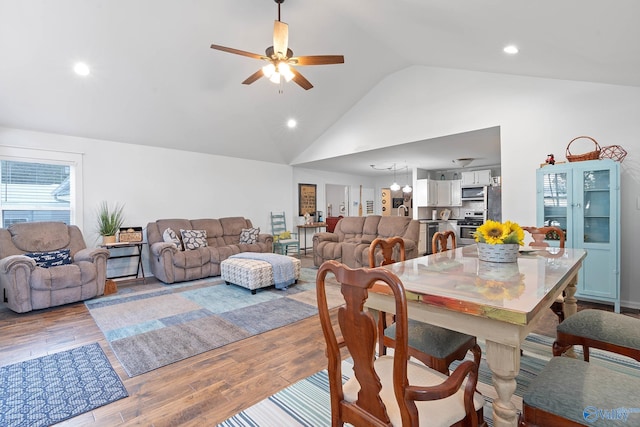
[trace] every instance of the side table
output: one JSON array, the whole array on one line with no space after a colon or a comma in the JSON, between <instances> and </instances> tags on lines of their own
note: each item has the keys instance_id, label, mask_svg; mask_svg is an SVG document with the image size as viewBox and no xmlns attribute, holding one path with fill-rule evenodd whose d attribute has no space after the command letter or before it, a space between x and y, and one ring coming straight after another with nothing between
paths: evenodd
<instances>
[{"instance_id":1,"label":"side table","mask_svg":"<svg viewBox=\"0 0 640 427\"><path fill-rule=\"evenodd\" d=\"M315 234L316 230L328 227L326 223L315 222L317 223L297 225L298 231L299 247L299 251L303 251L306 256L307 248L307 229L313 229ZM304 247L302 247L302 242L304 242ZM302 234L304 235L304 239L302 239ZM300 232L303 230L303 233Z\"/></svg>"},{"instance_id":2,"label":"side table","mask_svg":"<svg viewBox=\"0 0 640 427\"><path fill-rule=\"evenodd\" d=\"M108 260L123 258L137 258L137 268L135 273L121 275L109 277L106 279L111 279L131 277L135 276L137 280L141 274L142 281L146 284L145 274L142 262L142 250L143 246L147 242L119 242L117 243L100 245L100 247L108 249L110 252L115 249L132 248L137 248L133 253L113 256L110 256Z\"/></svg>"}]
</instances>

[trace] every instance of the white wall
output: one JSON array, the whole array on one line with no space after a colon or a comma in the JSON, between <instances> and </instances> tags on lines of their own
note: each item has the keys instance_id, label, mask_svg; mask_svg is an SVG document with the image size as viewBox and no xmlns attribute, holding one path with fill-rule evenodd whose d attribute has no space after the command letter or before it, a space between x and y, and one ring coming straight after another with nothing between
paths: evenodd
<instances>
[{"instance_id":1,"label":"white wall","mask_svg":"<svg viewBox=\"0 0 640 427\"><path fill-rule=\"evenodd\" d=\"M635 254L640 253L640 241L629 231L636 230L640 220L640 168L638 154L640 147L640 88L582 82L555 80L437 68L414 66L395 73L382 81L294 162L305 162L500 125L501 139L501 160L503 191L503 217L524 224L535 224L535 171L550 152L554 154L557 161L564 161L567 144L576 136L588 135L599 141L602 146L622 145L629 153L621 165L621 296L624 306L640 308L640 287L636 286L635 278L640 277L640 265L635 260ZM572 147L573 154L591 151L592 147Z\"/></svg>"},{"instance_id":2,"label":"white wall","mask_svg":"<svg viewBox=\"0 0 640 427\"><path fill-rule=\"evenodd\" d=\"M326 216L327 208L325 189L326 184L350 186L352 190L362 185L366 188L376 188L374 180L370 177L322 171L297 167L294 167L293 176L293 187L295 192L295 205L292 209L292 220L291 224L295 225L304 223L303 217L296 216L298 212L297 207L298 200L297 193L297 183L317 184L317 210L323 210ZM312 247L312 233L308 231L306 247ZM374 202L374 206L378 205L379 199L378 192L374 192L376 202ZM334 216L338 216L337 207L334 206L333 211ZM304 242L301 247L305 247ZM353 213L353 206L351 210Z\"/></svg>"},{"instance_id":3,"label":"white wall","mask_svg":"<svg viewBox=\"0 0 640 427\"><path fill-rule=\"evenodd\" d=\"M248 218L264 232L271 233L270 212L290 209L294 205L292 187L292 167L284 165L145 146L4 128L0 128L0 150L7 147L36 148L45 150L82 153L84 170L83 176L84 204L82 223L85 240L88 246L95 246L101 242L95 232L95 212L100 202L105 200L112 204L116 202L124 203L125 225L146 227L147 223L162 218L216 218L230 216L243 216Z\"/></svg>"}]
</instances>

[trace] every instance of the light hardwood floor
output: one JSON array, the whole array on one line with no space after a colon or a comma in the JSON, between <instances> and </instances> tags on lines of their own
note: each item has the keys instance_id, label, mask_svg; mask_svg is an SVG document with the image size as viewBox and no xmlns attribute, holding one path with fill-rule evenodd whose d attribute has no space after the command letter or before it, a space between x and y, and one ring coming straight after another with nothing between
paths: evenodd
<instances>
[{"instance_id":1,"label":"light hardwood floor","mask_svg":"<svg viewBox=\"0 0 640 427\"><path fill-rule=\"evenodd\" d=\"M0 308L0 365L5 365L69 349L94 342L99 342L126 387L129 397L84 414L60 424L68 426L104 426L127 425L156 426L210 426L220 422L297 381L325 368L324 341L317 316L204 353L136 377L129 378L83 303L69 305L22 314L13 313L5 307ZM554 336L557 322L550 310L536 332ZM303 266L311 266L311 256L303 257ZM120 283L119 287L137 285Z\"/></svg>"}]
</instances>

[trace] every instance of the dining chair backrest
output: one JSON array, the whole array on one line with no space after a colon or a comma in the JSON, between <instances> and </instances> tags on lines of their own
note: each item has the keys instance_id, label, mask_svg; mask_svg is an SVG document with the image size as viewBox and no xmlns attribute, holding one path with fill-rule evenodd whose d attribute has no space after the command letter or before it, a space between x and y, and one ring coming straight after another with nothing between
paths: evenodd
<instances>
[{"instance_id":1,"label":"dining chair backrest","mask_svg":"<svg viewBox=\"0 0 640 427\"><path fill-rule=\"evenodd\" d=\"M271 229L273 236L277 236L284 232L289 231L287 230L285 212L271 212L270 217L271 215Z\"/></svg>"},{"instance_id":2,"label":"dining chair backrest","mask_svg":"<svg viewBox=\"0 0 640 427\"><path fill-rule=\"evenodd\" d=\"M406 257L404 241L401 237L393 237L389 238L377 238L370 244L369 251L369 267L377 267L376 258L376 249L380 246L382 255L382 262L378 265L386 265L401 261L405 261ZM394 250L396 246L400 249ZM394 253L395 251L395 260L394 257Z\"/></svg>"},{"instance_id":3,"label":"dining chair backrest","mask_svg":"<svg viewBox=\"0 0 640 427\"><path fill-rule=\"evenodd\" d=\"M446 231L434 233L432 240L432 253L444 252L448 250L448 241L451 240L451 249L457 249L455 232L451 230Z\"/></svg>"},{"instance_id":4,"label":"dining chair backrest","mask_svg":"<svg viewBox=\"0 0 640 427\"><path fill-rule=\"evenodd\" d=\"M397 407L390 417L395 419L393 425L419 426L419 414L427 420L435 412L451 410L451 399L444 398L464 389L464 399L454 399L454 405L463 405L465 413L470 414L470 419L477 420L474 405L475 388L477 383L477 369L472 362L467 361L458 366L451 377L445 377L421 364L408 361L408 325L406 293L401 280L391 271L381 268L366 268L352 269L334 260L321 264L316 277L316 287L319 316L327 350L332 427L349 423L355 425L388 426L392 424L387 408ZM397 327L396 332L396 344L393 356L376 357L377 326L373 315L363 307L375 282L383 282L393 294ZM337 323L333 321L328 304L326 277L330 272L339 284L344 303L338 308ZM345 347L353 363L353 372L355 377L343 384L342 362ZM426 410L417 409L416 400L431 400ZM420 379L434 386L426 386L415 379L416 369L420 371ZM476 420L468 425L478 425ZM401 420L396 416L398 409Z\"/></svg>"},{"instance_id":5,"label":"dining chair backrest","mask_svg":"<svg viewBox=\"0 0 640 427\"><path fill-rule=\"evenodd\" d=\"M529 243L529 246L536 247L547 247L550 245L545 241L548 236L553 236L554 240L558 240L560 249L565 247L565 234L563 230L558 227L552 226L539 227L529 226L525 226L521 228L530 233L531 237L533 241Z\"/></svg>"}]
</instances>

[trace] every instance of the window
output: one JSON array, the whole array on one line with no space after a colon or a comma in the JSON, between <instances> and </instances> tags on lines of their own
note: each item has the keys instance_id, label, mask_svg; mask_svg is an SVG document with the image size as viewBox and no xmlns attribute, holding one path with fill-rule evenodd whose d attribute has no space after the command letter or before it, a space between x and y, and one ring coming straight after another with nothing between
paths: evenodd
<instances>
[{"instance_id":1,"label":"window","mask_svg":"<svg viewBox=\"0 0 640 427\"><path fill-rule=\"evenodd\" d=\"M75 181L78 163L73 160L61 161L54 157L60 157L60 153L49 153L37 150L13 149L25 154L30 154L38 158L14 157L0 154L0 210L2 227L5 228L14 223L40 221L59 221L69 224L77 224L75 214L78 203ZM78 155L62 153L62 156L74 157ZM1 149L0 153L4 154L5 150Z\"/></svg>"}]
</instances>

